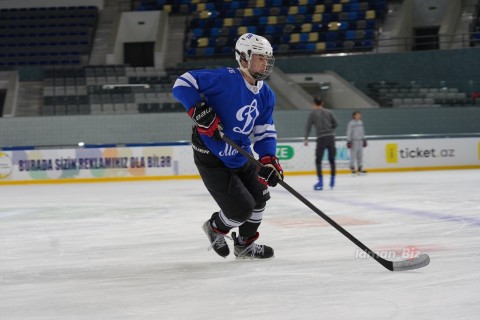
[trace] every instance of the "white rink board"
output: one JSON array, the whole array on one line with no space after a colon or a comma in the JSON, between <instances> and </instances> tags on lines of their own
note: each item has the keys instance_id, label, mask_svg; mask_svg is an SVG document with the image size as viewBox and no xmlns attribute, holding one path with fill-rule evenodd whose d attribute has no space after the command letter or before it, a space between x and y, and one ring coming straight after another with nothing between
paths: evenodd
<instances>
[{"instance_id":1,"label":"white rink board","mask_svg":"<svg viewBox=\"0 0 480 320\"><path fill-rule=\"evenodd\" d=\"M436 139L399 139L377 140L369 141L363 155L365 168L376 170L389 169L410 169L454 167L461 167L480 166L480 138L438 138ZM277 154L281 160L281 164L286 171L308 171L314 168L315 141L310 141L307 148L300 142L288 144L279 143L279 149L282 150L281 146L291 146L295 155L289 159L282 159L281 154ZM341 169L349 167L350 155L346 145L346 141L340 141L336 143L337 151L336 160L337 168ZM324 155L323 164L324 171L328 166L327 155Z\"/></svg>"},{"instance_id":2,"label":"white rink board","mask_svg":"<svg viewBox=\"0 0 480 320\"><path fill-rule=\"evenodd\" d=\"M0 183L45 181L62 181L69 182L73 180L130 179L168 178L197 176L198 172L193 162L191 145L185 144L173 144L164 146L100 148L52 149L10 151L0 151ZM364 151L364 167L371 171L384 171L428 169L480 168L480 138L437 138L435 139L398 139L370 140ZM287 174L314 174L315 166L315 141L311 141L307 147L301 142L278 142L277 154L284 169ZM340 172L349 167L350 156L344 140L336 143L337 149L336 164ZM325 155L323 169L329 170Z\"/></svg>"}]
</instances>

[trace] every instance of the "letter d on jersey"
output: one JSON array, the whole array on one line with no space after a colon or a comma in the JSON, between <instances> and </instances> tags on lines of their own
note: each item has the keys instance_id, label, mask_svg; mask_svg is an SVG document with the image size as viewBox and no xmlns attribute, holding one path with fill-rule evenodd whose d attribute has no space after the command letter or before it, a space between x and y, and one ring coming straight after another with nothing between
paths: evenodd
<instances>
[{"instance_id":1,"label":"letter d on jersey","mask_svg":"<svg viewBox=\"0 0 480 320\"><path fill-rule=\"evenodd\" d=\"M253 99L250 105L247 105L239 109L236 114L236 119L240 122L245 121L243 128L238 127L234 127L233 130L234 132L249 135L253 128L254 123L259 114L257 107L257 99Z\"/></svg>"}]
</instances>

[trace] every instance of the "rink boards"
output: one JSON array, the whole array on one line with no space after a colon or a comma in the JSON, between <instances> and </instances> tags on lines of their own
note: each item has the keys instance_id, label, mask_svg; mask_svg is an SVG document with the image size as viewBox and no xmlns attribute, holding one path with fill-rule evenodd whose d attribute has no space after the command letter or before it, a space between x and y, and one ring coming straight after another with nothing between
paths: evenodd
<instances>
[{"instance_id":1,"label":"rink boards","mask_svg":"<svg viewBox=\"0 0 480 320\"><path fill-rule=\"evenodd\" d=\"M192 178L199 177L192 158L192 149L190 143L165 143L167 144L111 146L91 146L74 148L10 150L0 150L0 184L42 183L119 181L140 179L145 180ZM395 138L376 138L369 139L363 155L365 169L370 172L480 168L480 137ZM277 155L287 175L300 174L315 174L315 140L311 139L306 147L302 140L280 140L277 146ZM344 139L338 138L336 145L337 149L336 162L338 174L349 173L350 154ZM322 164L326 175L330 173L326 153Z\"/></svg>"}]
</instances>

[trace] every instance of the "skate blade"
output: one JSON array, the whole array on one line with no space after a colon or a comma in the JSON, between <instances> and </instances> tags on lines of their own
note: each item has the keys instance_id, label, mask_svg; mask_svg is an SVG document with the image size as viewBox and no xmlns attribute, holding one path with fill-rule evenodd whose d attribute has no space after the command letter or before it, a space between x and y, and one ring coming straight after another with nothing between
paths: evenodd
<instances>
[{"instance_id":1,"label":"skate blade","mask_svg":"<svg viewBox=\"0 0 480 320\"><path fill-rule=\"evenodd\" d=\"M253 260L257 261L262 260L268 260L276 257L275 256L274 254L272 257L266 258L262 258L247 256L235 256L235 260L240 261L246 261Z\"/></svg>"}]
</instances>

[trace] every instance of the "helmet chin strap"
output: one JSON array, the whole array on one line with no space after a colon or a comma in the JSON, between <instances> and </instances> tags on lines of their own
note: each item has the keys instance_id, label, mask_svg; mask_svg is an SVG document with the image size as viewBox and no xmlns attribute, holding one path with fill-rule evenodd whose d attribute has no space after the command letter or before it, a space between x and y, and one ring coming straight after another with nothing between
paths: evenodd
<instances>
[{"instance_id":1,"label":"helmet chin strap","mask_svg":"<svg viewBox=\"0 0 480 320\"><path fill-rule=\"evenodd\" d=\"M235 49L236 53L239 55L239 59L237 61L239 65L240 69L244 73L255 82L255 86L257 84L258 80L254 78L252 74L250 73L249 69L251 66L251 60L247 60L244 53L242 53ZM242 61L245 61L247 64L247 68L246 68L242 65Z\"/></svg>"},{"instance_id":2,"label":"helmet chin strap","mask_svg":"<svg viewBox=\"0 0 480 320\"><path fill-rule=\"evenodd\" d=\"M248 69L250 66L250 61L244 60L245 61L248 63L248 68L243 67L243 65L242 65L240 60L239 62L240 70L244 72L247 76L256 82L258 81L251 75L251 74Z\"/></svg>"}]
</instances>

